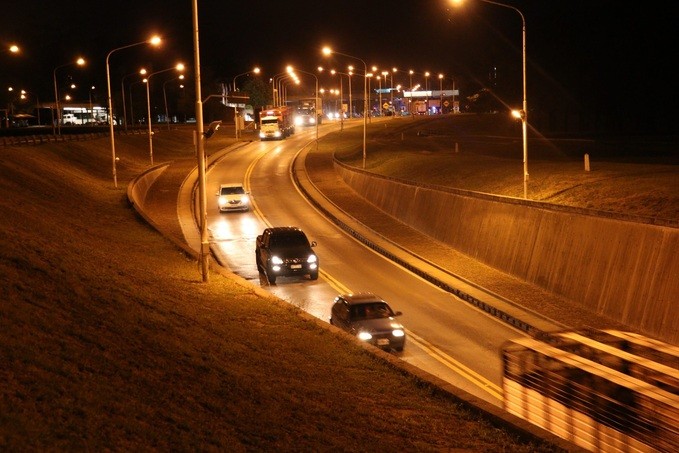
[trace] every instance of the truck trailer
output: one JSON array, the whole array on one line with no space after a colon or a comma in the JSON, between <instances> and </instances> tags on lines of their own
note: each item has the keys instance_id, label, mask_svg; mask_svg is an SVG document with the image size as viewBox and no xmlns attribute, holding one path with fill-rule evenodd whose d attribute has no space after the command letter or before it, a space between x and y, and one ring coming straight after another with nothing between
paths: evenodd
<instances>
[{"instance_id":1,"label":"truck trailer","mask_svg":"<svg viewBox=\"0 0 679 453\"><path fill-rule=\"evenodd\" d=\"M260 113L260 140L282 139L294 134L295 130L294 115L294 109L287 106L282 106L265 109Z\"/></svg>"}]
</instances>

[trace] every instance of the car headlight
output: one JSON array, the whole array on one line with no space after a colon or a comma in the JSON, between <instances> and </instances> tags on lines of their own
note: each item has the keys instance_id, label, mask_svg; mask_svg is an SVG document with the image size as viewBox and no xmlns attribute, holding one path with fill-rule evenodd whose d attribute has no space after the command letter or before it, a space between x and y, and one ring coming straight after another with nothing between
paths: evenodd
<instances>
[{"instance_id":1,"label":"car headlight","mask_svg":"<svg viewBox=\"0 0 679 453\"><path fill-rule=\"evenodd\" d=\"M273 257L272 255L271 261L273 264L278 265L283 264L283 260L279 257L274 255Z\"/></svg>"},{"instance_id":2,"label":"car headlight","mask_svg":"<svg viewBox=\"0 0 679 453\"><path fill-rule=\"evenodd\" d=\"M244 196L241 198L241 202L244 204L249 204L250 200L248 196Z\"/></svg>"},{"instance_id":3,"label":"car headlight","mask_svg":"<svg viewBox=\"0 0 679 453\"><path fill-rule=\"evenodd\" d=\"M311 256L310 254L307 260L307 263L313 263L317 262L317 256L313 254Z\"/></svg>"},{"instance_id":4,"label":"car headlight","mask_svg":"<svg viewBox=\"0 0 679 453\"><path fill-rule=\"evenodd\" d=\"M220 206L224 206L227 202L226 198L224 197L219 197L218 202L218 203Z\"/></svg>"},{"instance_id":5,"label":"car headlight","mask_svg":"<svg viewBox=\"0 0 679 453\"><path fill-rule=\"evenodd\" d=\"M363 341L368 341L372 339L372 335L368 332L362 331L357 334L357 336L358 338Z\"/></svg>"},{"instance_id":6,"label":"car headlight","mask_svg":"<svg viewBox=\"0 0 679 453\"><path fill-rule=\"evenodd\" d=\"M405 335L405 333L403 329L395 329L392 331L392 335L395 337L404 337Z\"/></svg>"}]
</instances>

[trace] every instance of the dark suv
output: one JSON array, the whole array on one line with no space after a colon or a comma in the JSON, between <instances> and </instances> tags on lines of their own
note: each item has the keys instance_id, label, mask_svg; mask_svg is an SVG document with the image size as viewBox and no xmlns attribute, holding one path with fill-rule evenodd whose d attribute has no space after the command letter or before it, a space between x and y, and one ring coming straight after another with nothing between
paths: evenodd
<instances>
[{"instance_id":1,"label":"dark suv","mask_svg":"<svg viewBox=\"0 0 679 453\"><path fill-rule=\"evenodd\" d=\"M275 284L277 276L309 275L310 280L318 280L319 261L317 256L312 249L317 245L315 241L310 242L305 234L300 228L290 226L288 227L273 227L267 228L256 239L256 265L260 271L265 273L270 284Z\"/></svg>"},{"instance_id":2,"label":"dark suv","mask_svg":"<svg viewBox=\"0 0 679 453\"><path fill-rule=\"evenodd\" d=\"M368 343L388 351L392 349L401 352L404 348L406 336L404 327L395 318L402 315L401 311L394 312L388 304L378 296L372 293L360 293L356 294L345 294L337 296L331 309L330 324L334 325Z\"/></svg>"}]
</instances>

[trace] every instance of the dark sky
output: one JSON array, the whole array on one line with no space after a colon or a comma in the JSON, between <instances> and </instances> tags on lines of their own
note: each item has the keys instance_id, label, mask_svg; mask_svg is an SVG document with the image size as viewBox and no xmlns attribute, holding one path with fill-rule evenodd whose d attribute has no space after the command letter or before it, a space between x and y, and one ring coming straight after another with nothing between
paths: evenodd
<instances>
[{"instance_id":1,"label":"dark sky","mask_svg":"<svg viewBox=\"0 0 679 453\"><path fill-rule=\"evenodd\" d=\"M444 88L451 88L453 76L464 97L473 93L478 87L490 84L489 74L497 75L493 82L506 91L508 102L521 100L521 17L516 11L477 0L465 0L464 7L453 8L448 0L346 0L336 1L286 0L215 1L198 0L201 72L203 82L228 81L256 65L261 67L267 79L289 64L313 73L319 64L341 70L349 64L361 65L359 61L339 57L329 62L319 51L325 43L383 69L397 67L402 75L410 69L420 72L445 73ZM674 111L676 99L673 70L678 55L679 29L674 22L676 15L663 3L652 4L603 0L508 0L503 3L517 7L526 19L529 104L565 103L585 108ZM120 86L120 77L144 67L159 70L173 66L179 60L193 66L192 0L119 0L115 2L27 0L4 5L0 21L2 103L6 103L8 85L36 92L46 100L53 99L53 71L81 54L90 62L85 69L69 66L58 69L59 84L69 76L81 86L98 86L105 90L105 61L108 51L144 40L152 33L158 33L165 39L161 50L139 46L115 52L110 58L113 89ZM23 48L21 55L9 55L3 48L12 41ZM407 77L394 76L394 82L406 83ZM321 79L321 85L332 83Z\"/></svg>"}]
</instances>

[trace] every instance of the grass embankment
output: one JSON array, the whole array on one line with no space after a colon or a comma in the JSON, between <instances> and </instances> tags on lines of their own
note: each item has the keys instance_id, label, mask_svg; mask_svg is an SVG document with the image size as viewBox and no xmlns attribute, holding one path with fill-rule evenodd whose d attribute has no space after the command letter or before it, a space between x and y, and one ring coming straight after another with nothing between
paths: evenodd
<instances>
[{"instance_id":1,"label":"grass embankment","mask_svg":"<svg viewBox=\"0 0 679 453\"><path fill-rule=\"evenodd\" d=\"M298 314L297 308L276 300L258 296L249 288L216 274L203 284L198 265L141 220L128 205L124 189L129 181L149 165L148 139L143 135L116 138L119 189L113 188L109 139L0 149L0 206L0 267L1 285L0 320L0 451L68 450L343 451L555 451L549 444L525 442L482 419L453 400L387 365L344 337L335 334ZM159 132L154 137L155 163L193 156L191 132ZM219 138L214 137L209 146L220 146Z\"/></svg>"},{"instance_id":2,"label":"grass embankment","mask_svg":"<svg viewBox=\"0 0 679 453\"><path fill-rule=\"evenodd\" d=\"M677 137L630 137L602 140L566 139L548 139L531 132L528 143L528 199L555 204L671 221L679 224L679 141ZM456 117L399 119L389 120L375 125L369 141L367 167L369 171L407 180L519 198L524 198L522 147L520 123L504 119L502 115L460 115ZM345 153L344 161L361 166L361 155ZM589 159L589 171L585 165L585 153Z\"/></svg>"}]
</instances>

